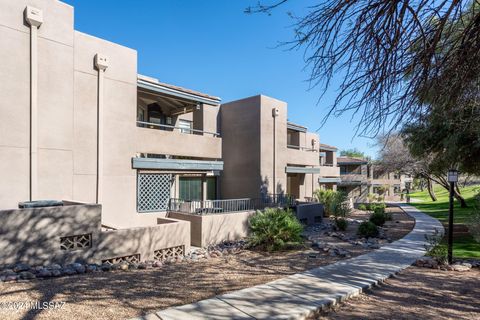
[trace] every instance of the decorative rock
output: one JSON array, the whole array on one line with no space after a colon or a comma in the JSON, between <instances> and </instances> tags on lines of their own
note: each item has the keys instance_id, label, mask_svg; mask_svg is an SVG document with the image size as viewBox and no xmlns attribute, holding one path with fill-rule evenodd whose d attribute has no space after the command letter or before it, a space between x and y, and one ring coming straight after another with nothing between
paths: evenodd
<instances>
[{"instance_id":1,"label":"decorative rock","mask_svg":"<svg viewBox=\"0 0 480 320\"><path fill-rule=\"evenodd\" d=\"M142 269L142 270L146 269L146 264L142 262L143 263L139 263L138 265L138 269Z\"/></svg>"},{"instance_id":2,"label":"decorative rock","mask_svg":"<svg viewBox=\"0 0 480 320\"><path fill-rule=\"evenodd\" d=\"M84 270L88 273L94 272L98 271L98 268L96 264L89 264L87 265L86 266L86 270Z\"/></svg>"},{"instance_id":3,"label":"decorative rock","mask_svg":"<svg viewBox=\"0 0 480 320\"><path fill-rule=\"evenodd\" d=\"M159 260L155 260L157 261L154 261L152 266L155 268L158 268L163 266L163 263Z\"/></svg>"},{"instance_id":4,"label":"decorative rock","mask_svg":"<svg viewBox=\"0 0 480 320\"><path fill-rule=\"evenodd\" d=\"M138 269L138 265L136 263L132 263L130 264L129 265L129 269L134 270Z\"/></svg>"},{"instance_id":5,"label":"decorative rock","mask_svg":"<svg viewBox=\"0 0 480 320\"><path fill-rule=\"evenodd\" d=\"M469 271L471 268L472 267L471 264L467 263L462 263L460 264L455 264L451 265L452 270L455 271L462 272Z\"/></svg>"},{"instance_id":6,"label":"decorative rock","mask_svg":"<svg viewBox=\"0 0 480 320\"><path fill-rule=\"evenodd\" d=\"M66 266L68 267L63 268L63 274L68 275L73 275L77 274L77 273L73 267Z\"/></svg>"},{"instance_id":7,"label":"decorative rock","mask_svg":"<svg viewBox=\"0 0 480 320\"><path fill-rule=\"evenodd\" d=\"M86 270L85 266L79 263L74 263L70 266L77 272L75 273L82 274L86 272Z\"/></svg>"},{"instance_id":8,"label":"decorative rock","mask_svg":"<svg viewBox=\"0 0 480 320\"><path fill-rule=\"evenodd\" d=\"M30 266L28 264L22 263L18 263L14 265L13 271L17 272L17 273L25 271L29 271L30 270Z\"/></svg>"},{"instance_id":9,"label":"decorative rock","mask_svg":"<svg viewBox=\"0 0 480 320\"><path fill-rule=\"evenodd\" d=\"M23 271L19 273L19 278L23 280L31 280L36 278L36 276L32 273L28 271Z\"/></svg>"},{"instance_id":10,"label":"decorative rock","mask_svg":"<svg viewBox=\"0 0 480 320\"><path fill-rule=\"evenodd\" d=\"M52 271L51 269L52 276L55 277L60 277L62 275L62 271L58 269L53 269Z\"/></svg>"},{"instance_id":11,"label":"decorative rock","mask_svg":"<svg viewBox=\"0 0 480 320\"><path fill-rule=\"evenodd\" d=\"M112 266L111 265L107 263L103 263L100 267L101 270L107 272L112 270Z\"/></svg>"},{"instance_id":12,"label":"decorative rock","mask_svg":"<svg viewBox=\"0 0 480 320\"><path fill-rule=\"evenodd\" d=\"M125 262L122 262L118 265L119 269L120 270L125 271L129 270L129 265L128 263L124 261Z\"/></svg>"},{"instance_id":13,"label":"decorative rock","mask_svg":"<svg viewBox=\"0 0 480 320\"><path fill-rule=\"evenodd\" d=\"M50 270L60 270L63 268L58 264L50 264L52 265L48 265L46 268Z\"/></svg>"},{"instance_id":14,"label":"decorative rock","mask_svg":"<svg viewBox=\"0 0 480 320\"><path fill-rule=\"evenodd\" d=\"M51 271L47 269L43 268L43 269L37 271L37 277L43 278L47 278L52 277L52 271Z\"/></svg>"}]
</instances>

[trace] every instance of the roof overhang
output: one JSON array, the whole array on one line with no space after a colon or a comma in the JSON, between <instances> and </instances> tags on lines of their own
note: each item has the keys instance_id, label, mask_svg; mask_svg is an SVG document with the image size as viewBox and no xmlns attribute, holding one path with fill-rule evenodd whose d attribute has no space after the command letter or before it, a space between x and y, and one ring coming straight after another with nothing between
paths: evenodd
<instances>
[{"instance_id":1,"label":"roof overhang","mask_svg":"<svg viewBox=\"0 0 480 320\"><path fill-rule=\"evenodd\" d=\"M289 129L301 132L307 132L307 128L290 122L287 122L287 129Z\"/></svg>"},{"instance_id":2,"label":"roof overhang","mask_svg":"<svg viewBox=\"0 0 480 320\"><path fill-rule=\"evenodd\" d=\"M335 152L339 150L337 148L324 145L321 145L320 143L319 149L322 150L330 151Z\"/></svg>"},{"instance_id":3,"label":"roof overhang","mask_svg":"<svg viewBox=\"0 0 480 320\"><path fill-rule=\"evenodd\" d=\"M339 185L344 186L356 186L367 185L367 183L366 182L358 181L341 181L339 184Z\"/></svg>"},{"instance_id":4,"label":"roof overhang","mask_svg":"<svg viewBox=\"0 0 480 320\"><path fill-rule=\"evenodd\" d=\"M155 83L144 80L139 78L137 81L137 87L148 90L153 92L167 95L183 99L215 106L220 106L220 100L214 99L209 98L193 94L194 93L189 93L178 90Z\"/></svg>"},{"instance_id":5,"label":"roof overhang","mask_svg":"<svg viewBox=\"0 0 480 320\"><path fill-rule=\"evenodd\" d=\"M319 174L320 172L320 168L310 167L302 167L290 166L286 166L285 171L287 173L294 173L313 174Z\"/></svg>"},{"instance_id":6,"label":"roof overhang","mask_svg":"<svg viewBox=\"0 0 480 320\"><path fill-rule=\"evenodd\" d=\"M342 182L340 178L332 178L320 177L318 180L319 183L340 183Z\"/></svg>"},{"instance_id":7,"label":"roof overhang","mask_svg":"<svg viewBox=\"0 0 480 320\"><path fill-rule=\"evenodd\" d=\"M132 165L133 169L142 169L161 170L165 170L206 171L223 171L223 161L194 160L174 159L143 158L134 157L132 160Z\"/></svg>"},{"instance_id":8,"label":"roof overhang","mask_svg":"<svg viewBox=\"0 0 480 320\"><path fill-rule=\"evenodd\" d=\"M338 161L338 158L337 160L337 164L340 165L361 165L368 164L368 161L349 162L349 161L342 162Z\"/></svg>"}]
</instances>

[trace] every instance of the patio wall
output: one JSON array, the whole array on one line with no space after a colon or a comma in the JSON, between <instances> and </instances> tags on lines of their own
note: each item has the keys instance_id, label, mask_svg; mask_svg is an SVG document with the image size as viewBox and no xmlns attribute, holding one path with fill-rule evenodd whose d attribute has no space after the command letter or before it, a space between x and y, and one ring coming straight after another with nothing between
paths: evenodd
<instances>
[{"instance_id":1,"label":"patio wall","mask_svg":"<svg viewBox=\"0 0 480 320\"><path fill-rule=\"evenodd\" d=\"M190 226L188 222L164 218L159 218L156 226L141 228L122 229L109 231L101 231L101 206L94 204L83 204L63 201L65 206L40 208L0 210L0 266L21 262L33 265L56 263L68 263L78 261L100 263L104 260L140 254L140 260L153 260L155 251L168 248L183 246L184 250L188 251L190 244ZM92 240L88 245L67 250L61 249L62 238L71 237L85 235Z\"/></svg>"},{"instance_id":2,"label":"patio wall","mask_svg":"<svg viewBox=\"0 0 480 320\"><path fill-rule=\"evenodd\" d=\"M243 212L239 212L220 214L197 215L174 212L169 212L168 217L175 219L189 221L191 224L191 244L194 246L203 247L220 242L224 240L235 240L248 236L248 218L253 215L256 211L245 211Z\"/></svg>"}]
</instances>

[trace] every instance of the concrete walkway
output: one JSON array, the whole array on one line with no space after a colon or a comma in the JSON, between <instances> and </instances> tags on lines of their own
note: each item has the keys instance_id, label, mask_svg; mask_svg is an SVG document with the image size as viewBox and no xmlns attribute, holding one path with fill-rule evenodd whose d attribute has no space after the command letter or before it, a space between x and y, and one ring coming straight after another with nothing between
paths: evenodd
<instances>
[{"instance_id":1,"label":"concrete walkway","mask_svg":"<svg viewBox=\"0 0 480 320\"><path fill-rule=\"evenodd\" d=\"M439 221L410 206L401 204L402 209L416 220L415 227L408 235L401 239L369 253L350 259L283 278L266 284L244 289L187 305L167 309L147 315L144 319L182 320L187 319L302 319L329 305L358 294L364 289L376 284L411 265L418 258L425 254L425 234L432 234L436 228L443 233L443 228Z\"/></svg>"}]
</instances>

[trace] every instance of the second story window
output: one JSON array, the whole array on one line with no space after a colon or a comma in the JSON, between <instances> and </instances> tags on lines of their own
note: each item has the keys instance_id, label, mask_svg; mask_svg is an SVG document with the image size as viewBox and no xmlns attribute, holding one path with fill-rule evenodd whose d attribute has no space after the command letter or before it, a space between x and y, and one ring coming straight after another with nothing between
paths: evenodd
<instances>
[{"instance_id":1,"label":"second story window","mask_svg":"<svg viewBox=\"0 0 480 320\"><path fill-rule=\"evenodd\" d=\"M191 121L180 119L178 125L180 128L180 132L183 133L189 134L193 133L192 130L193 126L192 121Z\"/></svg>"}]
</instances>

